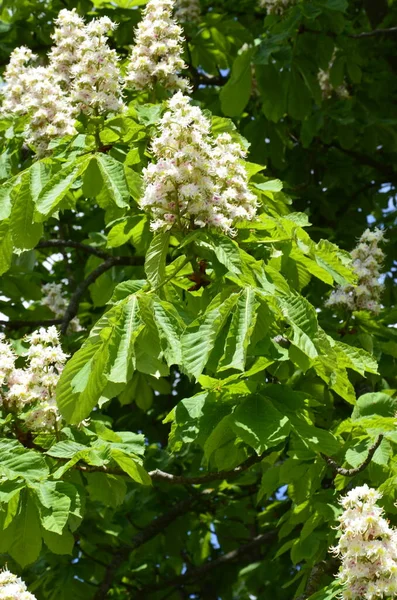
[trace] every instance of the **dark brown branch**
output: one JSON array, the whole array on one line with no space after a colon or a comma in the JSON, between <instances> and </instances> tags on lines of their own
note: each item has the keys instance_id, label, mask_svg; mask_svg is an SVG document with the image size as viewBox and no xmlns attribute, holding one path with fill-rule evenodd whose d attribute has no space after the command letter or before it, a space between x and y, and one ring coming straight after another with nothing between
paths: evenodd
<instances>
[{"instance_id":1,"label":"dark brown branch","mask_svg":"<svg viewBox=\"0 0 397 600\"><path fill-rule=\"evenodd\" d=\"M381 173L391 182L396 181L397 175L393 168L389 167L387 164L380 162L365 154L349 149L343 148L337 143L334 142L330 144L323 144L324 147L330 148L334 148L347 155L350 156L362 164L373 168Z\"/></svg>"},{"instance_id":2,"label":"dark brown branch","mask_svg":"<svg viewBox=\"0 0 397 600\"><path fill-rule=\"evenodd\" d=\"M42 241L36 246L36 249L53 248L74 248L82 251L86 253L94 255L100 258L106 259L111 258L110 254L104 251L80 242L69 240L61 240L56 239L52 240L48 240Z\"/></svg>"},{"instance_id":3,"label":"dark brown branch","mask_svg":"<svg viewBox=\"0 0 397 600\"><path fill-rule=\"evenodd\" d=\"M240 465L231 470L227 471L212 472L198 476L190 476L176 475L156 469L148 473L153 481L161 481L173 484L192 485L234 478L237 477L252 466L263 460L265 453L259 456L254 455L250 457ZM101 472L107 474L122 476L128 476L125 472L117 468L110 468L103 466L81 464L77 463L73 468L85 472Z\"/></svg>"},{"instance_id":4,"label":"dark brown branch","mask_svg":"<svg viewBox=\"0 0 397 600\"><path fill-rule=\"evenodd\" d=\"M372 446L369 448L367 457L362 464L355 468L350 469L346 469L340 466L330 457L322 453L321 454L322 457L336 474L348 477L352 477L363 471L367 467L371 461L377 449L380 445L383 439L383 434L380 434Z\"/></svg>"},{"instance_id":5,"label":"dark brown branch","mask_svg":"<svg viewBox=\"0 0 397 600\"><path fill-rule=\"evenodd\" d=\"M392 28L379 29L375 29L371 31L366 32L362 32L358 34L351 34L347 37L358 39L359 38L371 37L379 35L388 35L393 34L391 35L397 34L397 27L390 27Z\"/></svg>"},{"instance_id":6,"label":"dark brown branch","mask_svg":"<svg viewBox=\"0 0 397 600\"><path fill-rule=\"evenodd\" d=\"M23 328L24 327L34 327L32 328L41 327L48 327L52 325L60 325L64 319L56 319L31 320L20 320L0 321L0 326L10 330Z\"/></svg>"},{"instance_id":7,"label":"dark brown branch","mask_svg":"<svg viewBox=\"0 0 397 600\"><path fill-rule=\"evenodd\" d=\"M255 537L247 543L228 553L221 556L194 569L190 569L185 573L174 578L146 586L135 593L134 600L139 598L146 599L149 592L166 589L166 588L186 584L192 581L201 579L214 570L222 566L239 560L245 555L265 544L271 543L277 538L277 534L274 530Z\"/></svg>"},{"instance_id":8,"label":"dark brown branch","mask_svg":"<svg viewBox=\"0 0 397 600\"><path fill-rule=\"evenodd\" d=\"M86 279L81 282L77 287L71 298L62 321L61 329L61 333L65 334L71 321L77 314L81 298L90 285L94 283L101 275L114 266L119 266L123 265L132 266L142 266L144 263L144 257L126 256L128 257L109 257L100 265L89 274Z\"/></svg>"},{"instance_id":9,"label":"dark brown branch","mask_svg":"<svg viewBox=\"0 0 397 600\"><path fill-rule=\"evenodd\" d=\"M243 472L255 464L263 460L265 454L259 455L261 456L254 455L250 457L240 465L231 470L227 471L212 472L199 476L192 476L174 475L157 469L148 473L154 481L163 481L174 484L199 484L213 481L233 478L238 476Z\"/></svg>"}]
</instances>

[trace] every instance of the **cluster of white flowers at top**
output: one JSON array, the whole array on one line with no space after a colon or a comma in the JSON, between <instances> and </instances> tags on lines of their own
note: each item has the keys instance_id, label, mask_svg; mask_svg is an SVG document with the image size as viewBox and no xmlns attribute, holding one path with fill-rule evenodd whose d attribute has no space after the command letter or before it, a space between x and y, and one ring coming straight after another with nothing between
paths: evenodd
<instances>
[{"instance_id":1,"label":"cluster of white flowers at top","mask_svg":"<svg viewBox=\"0 0 397 600\"><path fill-rule=\"evenodd\" d=\"M384 232L378 228L373 231L366 229L362 235L357 246L351 253L354 270L358 277L358 284L356 287L348 285L339 287L331 293L330 297L326 303L327 306L342 305L351 310L368 310L377 314L380 309L380 299L383 285L379 280L381 267L384 256L382 250L378 247L378 243L384 241Z\"/></svg>"},{"instance_id":2,"label":"cluster of white flowers at top","mask_svg":"<svg viewBox=\"0 0 397 600\"><path fill-rule=\"evenodd\" d=\"M240 161L245 155L239 144L233 143L230 134L223 134L214 140L210 133L210 123L198 107L190 105L190 99L179 92L168 101L168 110L160 120L160 135L152 141L152 150L158 162L150 164L144 171L145 191L140 205L153 216L152 229L169 228L174 225L182 230L191 227L215 226L231 234L233 222L244 219L252 219L256 212L256 196L248 190L246 170Z\"/></svg>"},{"instance_id":3,"label":"cluster of white flowers at top","mask_svg":"<svg viewBox=\"0 0 397 600\"><path fill-rule=\"evenodd\" d=\"M77 14L76 9L71 10L63 9L59 12L57 19L54 22L56 27L51 37L55 43L48 56L51 69L57 74L58 79L66 85L70 83L72 75L71 74L72 67L80 61L81 57L81 48L87 37L86 27L83 19Z\"/></svg>"},{"instance_id":4,"label":"cluster of white flowers at top","mask_svg":"<svg viewBox=\"0 0 397 600\"><path fill-rule=\"evenodd\" d=\"M341 557L342 563L338 577L344 587L341 596L342 600L365 600L388 599L397 597L397 531L391 528L388 523L383 517L383 509L375 504L381 497L380 493L365 484L350 491L340 500L344 511L339 519L341 535L338 541L338 545L330 550L336 555Z\"/></svg>"},{"instance_id":5,"label":"cluster of white flowers at top","mask_svg":"<svg viewBox=\"0 0 397 600\"><path fill-rule=\"evenodd\" d=\"M109 112L121 112L125 107L122 98L122 90L118 63L119 59L115 50L110 49L107 43L106 34L117 26L107 16L94 20L86 26L86 38L80 47L81 57L71 68L73 79L71 98L72 103L77 105L81 111L87 114L101 114Z\"/></svg>"},{"instance_id":6,"label":"cluster of white flowers at top","mask_svg":"<svg viewBox=\"0 0 397 600\"><path fill-rule=\"evenodd\" d=\"M55 45L50 52L48 66L28 66L27 62L37 58L25 47L14 49L4 75L5 86L3 92L4 99L1 109L2 114L29 114L29 121L25 131L25 141L34 146L38 155L44 155L51 140L76 133L74 122L79 112L101 114L109 112L119 112L123 110L122 91L117 52L108 47L106 34L115 28L115 24L107 17L96 19L87 25L75 12L64 9L60 12L56 21L57 26L53 35Z\"/></svg>"},{"instance_id":7,"label":"cluster of white flowers at top","mask_svg":"<svg viewBox=\"0 0 397 600\"><path fill-rule=\"evenodd\" d=\"M0 571L0 600L36 600L35 596L28 591L25 583L18 577L14 574L7 570Z\"/></svg>"},{"instance_id":8,"label":"cluster of white flowers at top","mask_svg":"<svg viewBox=\"0 0 397 600\"><path fill-rule=\"evenodd\" d=\"M2 337L0 341L0 380L7 389L0 393L0 405L13 412L28 411L25 418L25 425L30 430L44 430L53 428L60 421L60 417L55 400L55 389L67 357L60 346L59 335L55 327L41 328L25 338L30 345L26 357L27 363L25 368L15 368L16 357L7 341Z\"/></svg>"},{"instance_id":9,"label":"cluster of white flowers at top","mask_svg":"<svg viewBox=\"0 0 397 600\"><path fill-rule=\"evenodd\" d=\"M47 306L54 314L56 318L62 318L64 315L68 305L67 301L63 294L62 288L62 284L49 283L42 286L42 291L44 295L42 301L42 305ZM82 330L79 320L76 316L69 324L69 330L76 332Z\"/></svg>"},{"instance_id":10,"label":"cluster of white flowers at top","mask_svg":"<svg viewBox=\"0 0 397 600\"><path fill-rule=\"evenodd\" d=\"M174 15L177 21L181 23L195 23L199 21L201 13L200 0L176 0L175 4L175 8Z\"/></svg>"},{"instance_id":11,"label":"cluster of white flowers at top","mask_svg":"<svg viewBox=\"0 0 397 600\"><path fill-rule=\"evenodd\" d=\"M174 0L149 0L145 8L142 21L138 24L135 34L136 44L132 51L125 78L126 84L138 90L149 89L153 88L155 84L159 83L166 88L172 90L186 90L190 87L188 81L177 74L186 67L182 57L182 28L172 19L172 13L174 6Z\"/></svg>"},{"instance_id":12,"label":"cluster of white flowers at top","mask_svg":"<svg viewBox=\"0 0 397 600\"><path fill-rule=\"evenodd\" d=\"M281 14L288 9L290 5L294 4L296 0L259 0L259 8L264 9L270 14Z\"/></svg>"}]
</instances>

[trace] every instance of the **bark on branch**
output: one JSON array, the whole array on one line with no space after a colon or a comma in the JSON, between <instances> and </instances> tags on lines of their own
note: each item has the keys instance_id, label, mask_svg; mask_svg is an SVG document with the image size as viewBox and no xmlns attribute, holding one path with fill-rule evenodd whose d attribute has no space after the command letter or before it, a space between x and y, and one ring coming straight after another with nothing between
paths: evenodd
<instances>
[{"instance_id":1,"label":"bark on branch","mask_svg":"<svg viewBox=\"0 0 397 600\"><path fill-rule=\"evenodd\" d=\"M339 466L332 458L322 453L321 454L322 457L336 474L348 477L352 477L358 474L364 470L368 466L372 459L377 449L380 445L383 439L383 434L380 434L368 451L368 455L361 465L355 468L349 469L344 468Z\"/></svg>"}]
</instances>

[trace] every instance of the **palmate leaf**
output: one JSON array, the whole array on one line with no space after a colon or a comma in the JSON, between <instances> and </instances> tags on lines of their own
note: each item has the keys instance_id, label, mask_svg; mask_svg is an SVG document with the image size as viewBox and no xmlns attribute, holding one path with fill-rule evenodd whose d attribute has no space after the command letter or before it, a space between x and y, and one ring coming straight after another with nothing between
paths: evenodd
<instances>
[{"instance_id":1,"label":"palmate leaf","mask_svg":"<svg viewBox=\"0 0 397 600\"><path fill-rule=\"evenodd\" d=\"M210 305L201 319L190 326L186 331L182 338L182 364L183 368L188 374L193 376L197 379L202 373L215 344L216 340L233 308L238 300L239 294L233 294L225 299L219 294Z\"/></svg>"},{"instance_id":2,"label":"palmate leaf","mask_svg":"<svg viewBox=\"0 0 397 600\"><path fill-rule=\"evenodd\" d=\"M154 296L152 303L152 309L155 323L157 327L159 337L161 346L168 365L176 364L180 364L182 360L182 355L181 338L185 329L185 325L174 306L170 302L163 301Z\"/></svg>"},{"instance_id":3,"label":"palmate leaf","mask_svg":"<svg viewBox=\"0 0 397 600\"><path fill-rule=\"evenodd\" d=\"M69 483L63 482L46 481L34 486L33 489L36 496L36 503L39 512L41 524L45 530L61 535L69 517L72 499L77 493L75 487Z\"/></svg>"},{"instance_id":4,"label":"palmate leaf","mask_svg":"<svg viewBox=\"0 0 397 600\"><path fill-rule=\"evenodd\" d=\"M24 567L34 562L38 557L40 553L42 545L42 540L40 522L32 491L25 489L21 491L20 500L17 513L11 524L5 530L1 532L0 541L0 552L6 552L19 564Z\"/></svg>"},{"instance_id":5,"label":"palmate leaf","mask_svg":"<svg viewBox=\"0 0 397 600\"><path fill-rule=\"evenodd\" d=\"M226 340L225 351L220 363L219 371L223 371L229 369L235 369L244 371L249 342L255 326L257 315L257 310L259 306L259 302L255 299L255 292L250 288L245 288L241 293L236 306Z\"/></svg>"},{"instance_id":6,"label":"palmate leaf","mask_svg":"<svg viewBox=\"0 0 397 600\"><path fill-rule=\"evenodd\" d=\"M13 252L13 246L11 233L9 220L4 220L0 225L0 275L4 274L10 268Z\"/></svg>"},{"instance_id":7,"label":"palmate leaf","mask_svg":"<svg viewBox=\"0 0 397 600\"><path fill-rule=\"evenodd\" d=\"M45 479L49 473L49 469L43 457L35 451L26 449L16 440L4 438L0 440L0 473L6 476L8 480L16 479L21 477L28 481L41 480Z\"/></svg>"}]
</instances>

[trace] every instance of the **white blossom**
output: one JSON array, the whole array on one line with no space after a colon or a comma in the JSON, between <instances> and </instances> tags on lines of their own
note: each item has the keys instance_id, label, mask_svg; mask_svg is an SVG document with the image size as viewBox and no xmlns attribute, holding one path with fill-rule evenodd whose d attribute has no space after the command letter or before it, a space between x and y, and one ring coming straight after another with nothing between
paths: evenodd
<instances>
[{"instance_id":1,"label":"white blossom","mask_svg":"<svg viewBox=\"0 0 397 600\"><path fill-rule=\"evenodd\" d=\"M383 284L379 280L381 274L380 272L384 254L378 246L378 243L384 241L384 232L379 229L372 230L366 229L360 238L357 246L351 253L354 271L358 277L358 286L349 285L343 286L338 286L331 294L329 298L326 302L326 306L343 305L350 310L368 310L377 314L380 309L380 299L383 288Z\"/></svg>"},{"instance_id":2,"label":"white blossom","mask_svg":"<svg viewBox=\"0 0 397 600\"><path fill-rule=\"evenodd\" d=\"M110 112L120 112L125 108L122 99L122 92L117 52L108 46L106 35L117 26L107 16L91 21L85 28L86 37L80 46L80 59L70 68L73 80L71 94L71 102L77 105L82 112L95 115Z\"/></svg>"},{"instance_id":3,"label":"white blossom","mask_svg":"<svg viewBox=\"0 0 397 600\"><path fill-rule=\"evenodd\" d=\"M9 343L5 339L5 335L0 333L0 388L2 387L7 379L14 369L16 357ZM1 390L0 392L0 398L1 396Z\"/></svg>"},{"instance_id":4,"label":"white blossom","mask_svg":"<svg viewBox=\"0 0 397 600\"><path fill-rule=\"evenodd\" d=\"M2 405L13 412L25 412L25 426L31 430L43 430L53 428L61 419L56 405L55 394L55 389L67 358L60 345L58 330L52 326L47 329L41 328L26 336L25 340L30 344L27 352L25 368L19 368L11 367L4 371L3 386L7 388L2 397Z\"/></svg>"},{"instance_id":5,"label":"white blossom","mask_svg":"<svg viewBox=\"0 0 397 600\"><path fill-rule=\"evenodd\" d=\"M176 20L181 23L196 23L200 20L201 10L200 4L200 0L176 0L175 4L175 8L174 15Z\"/></svg>"},{"instance_id":6,"label":"white blossom","mask_svg":"<svg viewBox=\"0 0 397 600\"><path fill-rule=\"evenodd\" d=\"M33 54L31 50L26 47L22 46L15 49L11 54L9 63L6 67L3 76L5 85L2 91L3 95L3 103L1 109L2 113L6 115L15 113L18 114L25 114L26 108L23 99L27 89L27 83L26 74L30 67L28 63L38 58Z\"/></svg>"},{"instance_id":7,"label":"white blossom","mask_svg":"<svg viewBox=\"0 0 397 600\"><path fill-rule=\"evenodd\" d=\"M76 9L70 10L62 9L59 13L55 21L56 27L51 37L55 43L49 54L49 64L59 80L66 86L71 82L71 68L81 60L82 44L87 38L87 34L84 20L77 14Z\"/></svg>"},{"instance_id":8,"label":"white blossom","mask_svg":"<svg viewBox=\"0 0 397 600\"><path fill-rule=\"evenodd\" d=\"M47 306L54 314L55 318L63 318L68 305L68 300L64 297L62 289L62 284L49 283L42 286L42 291L44 296L41 302L43 306ZM79 320L76 316L70 322L68 330L76 332L82 330Z\"/></svg>"},{"instance_id":9,"label":"white blossom","mask_svg":"<svg viewBox=\"0 0 397 600\"><path fill-rule=\"evenodd\" d=\"M35 596L28 591L25 583L18 577L6 569L0 572L0 600L36 600Z\"/></svg>"},{"instance_id":10,"label":"white blossom","mask_svg":"<svg viewBox=\"0 0 397 600\"><path fill-rule=\"evenodd\" d=\"M44 155L47 151L49 143L53 140L68 135L74 135L76 131L74 126L75 116L75 111L66 94L62 89L52 71L47 67L37 67L28 70L25 75L26 92L23 98L24 105L30 119L25 131L25 141L34 147L38 156Z\"/></svg>"},{"instance_id":11,"label":"white blossom","mask_svg":"<svg viewBox=\"0 0 397 600\"><path fill-rule=\"evenodd\" d=\"M281 14L288 9L290 5L294 4L296 0L259 0L259 8L264 9L270 14Z\"/></svg>"},{"instance_id":12,"label":"white blossom","mask_svg":"<svg viewBox=\"0 0 397 600\"><path fill-rule=\"evenodd\" d=\"M342 600L371 600L391 598L397 597L397 531L391 528L388 523L383 517L383 509L376 504L381 497L380 493L365 484L352 490L340 500L344 511L339 520L339 529L341 533L337 546L330 550L341 559L342 563L337 577L343 585Z\"/></svg>"},{"instance_id":13,"label":"white blossom","mask_svg":"<svg viewBox=\"0 0 397 600\"><path fill-rule=\"evenodd\" d=\"M172 13L174 6L174 0L149 0L145 8L142 21L138 24L135 34L135 44L129 62L125 79L127 85L138 90L151 89L158 83L170 90L187 90L189 85L187 80L179 76L180 71L187 67L182 58L182 29L172 18Z\"/></svg>"},{"instance_id":14,"label":"white blossom","mask_svg":"<svg viewBox=\"0 0 397 600\"><path fill-rule=\"evenodd\" d=\"M140 204L142 208L150 213L153 219L152 226L153 230L175 226L181 229L209 226L217 227L228 233L232 232L232 226L235 221L243 219L251 219L255 214L255 197L248 189L246 172L240 160L245 155L240 146L234 143L227 133L215 139L210 135L210 123L199 108L190 104L189 98L178 92L168 102L168 110L160 120L160 134L152 141L152 151L158 162L150 164L144 171L145 191Z\"/></svg>"},{"instance_id":15,"label":"white blossom","mask_svg":"<svg viewBox=\"0 0 397 600\"><path fill-rule=\"evenodd\" d=\"M331 60L326 70L320 69L317 76L319 85L321 90L323 99L329 99L335 93L339 98L344 99L349 98L349 93L345 85L343 84L335 88L334 87L331 82L330 76L330 72L336 57L335 51Z\"/></svg>"}]
</instances>

